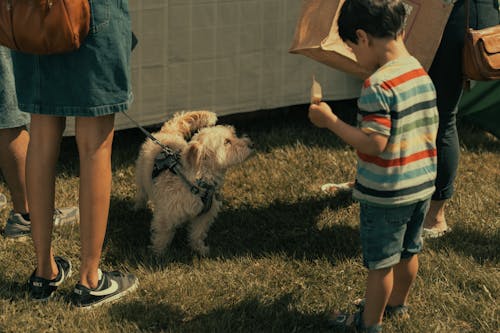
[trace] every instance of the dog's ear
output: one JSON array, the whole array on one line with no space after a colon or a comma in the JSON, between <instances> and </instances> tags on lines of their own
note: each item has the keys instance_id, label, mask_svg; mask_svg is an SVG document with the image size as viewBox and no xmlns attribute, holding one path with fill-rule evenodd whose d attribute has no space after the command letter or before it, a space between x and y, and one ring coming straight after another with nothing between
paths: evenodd
<instances>
[{"instance_id":1,"label":"dog's ear","mask_svg":"<svg viewBox=\"0 0 500 333\"><path fill-rule=\"evenodd\" d=\"M187 163L194 168L198 167L199 166L201 162L202 152L202 145L197 142L190 142L186 150L185 158L186 158Z\"/></svg>"}]
</instances>

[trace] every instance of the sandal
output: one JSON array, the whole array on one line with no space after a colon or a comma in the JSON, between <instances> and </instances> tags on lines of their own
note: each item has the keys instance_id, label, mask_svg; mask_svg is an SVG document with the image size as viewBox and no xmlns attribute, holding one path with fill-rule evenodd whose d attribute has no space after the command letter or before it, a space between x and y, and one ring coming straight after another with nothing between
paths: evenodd
<instances>
[{"instance_id":1,"label":"sandal","mask_svg":"<svg viewBox=\"0 0 500 333\"><path fill-rule=\"evenodd\" d=\"M364 333L378 333L382 332L382 325L377 324L369 327L365 327L362 318L362 308L353 314L343 313L337 313L334 319L329 320L329 326L335 329L336 332L346 332L350 330L355 330L355 332Z\"/></svg>"},{"instance_id":2,"label":"sandal","mask_svg":"<svg viewBox=\"0 0 500 333\"><path fill-rule=\"evenodd\" d=\"M422 234L422 238L427 239L439 238L445 235L450 232L451 232L452 229L448 226L446 228L442 230L438 230L430 228L423 228Z\"/></svg>"},{"instance_id":3,"label":"sandal","mask_svg":"<svg viewBox=\"0 0 500 333\"><path fill-rule=\"evenodd\" d=\"M387 305L384 311L384 317L389 318L394 318L409 319L410 315L409 314L409 307L405 305L397 305L393 306ZM363 310L365 305L366 300L364 298L362 299L358 299L353 302L356 307L358 307L358 309Z\"/></svg>"}]
</instances>

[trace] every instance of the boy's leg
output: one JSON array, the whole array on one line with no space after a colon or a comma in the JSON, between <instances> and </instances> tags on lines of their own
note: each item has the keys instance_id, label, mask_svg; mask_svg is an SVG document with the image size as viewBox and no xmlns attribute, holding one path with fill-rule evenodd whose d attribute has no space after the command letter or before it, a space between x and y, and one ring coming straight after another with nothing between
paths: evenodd
<instances>
[{"instance_id":1,"label":"boy's leg","mask_svg":"<svg viewBox=\"0 0 500 333\"><path fill-rule=\"evenodd\" d=\"M407 304L408 296L412 285L416 278L418 270L419 264L417 255L414 255L409 258L403 259L395 266L393 268L393 275L394 279L393 285L392 292L389 299L387 304L390 306L396 306L403 305Z\"/></svg>"},{"instance_id":2,"label":"boy's leg","mask_svg":"<svg viewBox=\"0 0 500 333\"><path fill-rule=\"evenodd\" d=\"M13 204L13 212L24 214L28 213L28 207L26 195L26 180L25 182L26 157L29 140L29 135L25 127L8 128L0 129L0 169L1 169L10 191Z\"/></svg>"},{"instance_id":3,"label":"boy's leg","mask_svg":"<svg viewBox=\"0 0 500 333\"><path fill-rule=\"evenodd\" d=\"M48 280L56 278L58 271L56 263L53 257L51 245L51 237L53 224L55 185L56 165L59 154L62 136L65 126L65 118L53 116L33 114L31 118L30 134L31 138L28 148L26 171L26 182L31 221L31 231L36 253L37 261L37 269L34 275Z\"/></svg>"},{"instance_id":4,"label":"boy's leg","mask_svg":"<svg viewBox=\"0 0 500 333\"><path fill-rule=\"evenodd\" d=\"M111 155L114 130L114 114L98 117L76 117L76 137L80 160L80 227L81 249L80 284L90 288L96 288L98 283L98 270L107 224L109 210L111 187Z\"/></svg>"},{"instance_id":5,"label":"boy's leg","mask_svg":"<svg viewBox=\"0 0 500 333\"><path fill-rule=\"evenodd\" d=\"M360 203L360 233L363 255L364 266L369 269L367 284L365 295L365 302L363 316L364 325L367 327L381 323L385 309L391 294L395 282L394 267L400 263L406 235L408 224L411 220L415 209L415 205L410 205L398 207L379 207L364 203ZM419 225L421 229L421 222Z\"/></svg>"},{"instance_id":6,"label":"boy's leg","mask_svg":"<svg viewBox=\"0 0 500 333\"><path fill-rule=\"evenodd\" d=\"M383 314L393 287L393 268L385 268L383 269L369 270L367 281L367 285L365 294L366 300L363 313L363 318L364 326L368 327L382 323Z\"/></svg>"},{"instance_id":7,"label":"boy's leg","mask_svg":"<svg viewBox=\"0 0 500 333\"><path fill-rule=\"evenodd\" d=\"M423 225L431 200L427 199L413 205L413 210L410 221L408 222L403 244L403 249L400 262L393 267L394 275L394 283L393 290L388 303L389 306L395 306L406 305L411 287L415 280L418 272L419 266L418 253L420 253L423 247L422 236Z\"/></svg>"}]
</instances>

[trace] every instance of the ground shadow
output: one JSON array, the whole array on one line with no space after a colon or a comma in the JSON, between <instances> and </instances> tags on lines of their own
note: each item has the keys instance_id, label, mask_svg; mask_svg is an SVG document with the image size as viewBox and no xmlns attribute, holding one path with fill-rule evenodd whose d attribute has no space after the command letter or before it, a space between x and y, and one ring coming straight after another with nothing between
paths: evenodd
<instances>
[{"instance_id":1,"label":"ground shadow","mask_svg":"<svg viewBox=\"0 0 500 333\"><path fill-rule=\"evenodd\" d=\"M0 274L0 299L12 301L18 301L25 298L27 294L28 290L27 284L26 282L20 283L19 281L15 281L7 279L1 272Z\"/></svg>"},{"instance_id":2,"label":"ground shadow","mask_svg":"<svg viewBox=\"0 0 500 333\"><path fill-rule=\"evenodd\" d=\"M460 255L473 258L477 263L482 264L486 262L500 263L500 257L499 249L500 239L500 230L497 228L495 232L487 234L470 228L465 228L458 223L452 226L453 228L451 232L439 238L426 240L425 246L437 251L441 251L446 249L450 249Z\"/></svg>"},{"instance_id":3,"label":"ground shadow","mask_svg":"<svg viewBox=\"0 0 500 333\"><path fill-rule=\"evenodd\" d=\"M319 314L304 314L295 309L293 295L285 294L273 302L264 303L257 298L250 298L235 304L226 304L200 315L188 318L180 311L164 304L155 304L138 302L118 304L110 309L111 317L120 322L127 321L132 322L143 331L157 332L162 331L202 333L209 332L328 332L326 316Z\"/></svg>"},{"instance_id":4,"label":"ground shadow","mask_svg":"<svg viewBox=\"0 0 500 333\"><path fill-rule=\"evenodd\" d=\"M459 133L460 145L468 151L475 152L483 152L500 153L500 140L493 135L487 132L475 125L471 123L465 119L459 119L457 125Z\"/></svg>"},{"instance_id":5,"label":"ground shadow","mask_svg":"<svg viewBox=\"0 0 500 333\"><path fill-rule=\"evenodd\" d=\"M237 209L223 209L209 231L207 242L211 249L209 257L230 258L243 256L264 257L274 254L284 254L290 257L310 260L325 258L334 264L338 259L358 256L360 252L358 229L335 221L321 230L316 226L316 217L328 208L334 211L352 204L350 197L347 195L336 197L309 198L296 203L275 202L266 207L241 207ZM148 248L149 242L149 229L152 212L148 209L135 212L131 209L131 201L113 199L106 241L106 259L117 263L127 261L127 265L161 267L172 261L190 264L193 259L193 253L188 246L186 231L181 228L177 233L168 251L159 258L155 257Z\"/></svg>"},{"instance_id":6,"label":"ground shadow","mask_svg":"<svg viewBox=\"0 0 500 333\"><path fill-rule=\"evenodd\" d=\"M324 258L334 264L339 260L360 256L359 228L337 221L331 221L328 226L320 230L316 224L316 217L328 208L334 212L353 203L348 194L332 197L309 198L293 203L275 201L266 207L239 207L234 209L227 207L220 212L209 232L207 243L211 249L209 258L229 258L250 256L260 258L275 254L285 255L291 258L311 260ZM106 259L118 264L125 262L132 267L143 266L155 268L162 268L173 262L190 264L198 257L189 248L186 229L180 228L169 249L161 256L154 256L149 248L149 230L152 213L151 209L133 210L131 199L113 197L111 204L111 211L106 239ZM436 251L450 249L465 256L474 258L480 264L486 261L499 262L498 247L500 240L500 232L487 234L468 228L456 224L452 232L439 239L426 241L426 246Z\"/></svg>"}]
</instances>

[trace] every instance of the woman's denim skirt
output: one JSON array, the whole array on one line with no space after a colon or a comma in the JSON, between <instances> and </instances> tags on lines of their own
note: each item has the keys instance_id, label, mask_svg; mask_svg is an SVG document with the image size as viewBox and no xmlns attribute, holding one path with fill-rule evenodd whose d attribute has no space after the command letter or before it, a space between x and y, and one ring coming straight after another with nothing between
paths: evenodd
<instances>
[{"instance_id":1,"label":"woman's denim skirt","mask_svg":"<svg viewBox=\"0 0 500 333\"><path fill-rule=\"evenodd\" d=\"M128 4L128 0L89 0L91 11L91 22L89 34L82 46L76 51L70 53L41 56L12 52L18 101L21 110L29 113L59 116L77 116L90 117L106 115L126 110L132 101L130 75L131 25Z\"/></svg>"},{"instance_id":2,"label":"woman's denim skirt","mask_svg":"<svg viewBox=\"0 0 500 333\"><path fill-rule=\"evenodd\" d=\"M0 46L0 129L14 128L24 126L28 124L30 120L29 114L19 111L16 95L15 86L11 56L11 51L4 47Z\"/></svg>"}]
</instances>

